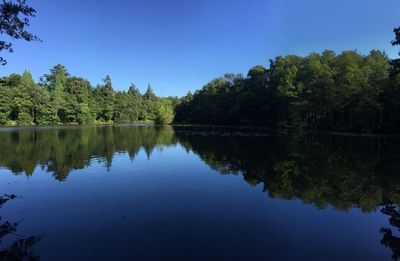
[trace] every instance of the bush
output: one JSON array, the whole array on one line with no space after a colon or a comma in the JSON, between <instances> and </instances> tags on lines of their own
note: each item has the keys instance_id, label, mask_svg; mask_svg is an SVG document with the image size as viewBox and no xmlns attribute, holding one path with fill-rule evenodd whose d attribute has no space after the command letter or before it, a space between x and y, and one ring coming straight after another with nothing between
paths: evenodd
<instances>
[{"instance_id":1,"label":"bush","mask_svg":"<svg viewBox=\"0 0 400 261\"><path fill-rule=\"evenodd\" d=\"M173 108L168 104L159 104L156 110L155 121L156 124L164 125L172 123L174 116Z\"/></svg>"},{"instance_id":2,"label":"bush","mask_svg":"<svg viewBox=\"0 0 400 261\"><path fill-rule=\"evenodd\" d=\"M8 114L3 112L0 112L0 125L4 125L7 124L8 120Z\"/></svg>"},{"instance_id":3,"label":"bush","mask_svg":"<svg viewBox=\"0 0 400 261\"><path fill-rule=\"evenodd\" d=\"M30 114L28 113L22 112L18 114L18 118L17 123L18 125L23 126L32 125L33 121L33 120Z\"/></svg>"}]
</instances>

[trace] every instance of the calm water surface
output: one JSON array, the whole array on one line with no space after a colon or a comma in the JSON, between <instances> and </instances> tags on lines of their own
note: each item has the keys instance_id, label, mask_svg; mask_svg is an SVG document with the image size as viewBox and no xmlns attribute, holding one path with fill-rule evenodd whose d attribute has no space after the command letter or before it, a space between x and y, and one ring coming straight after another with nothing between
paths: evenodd
<instances>
[{"instance_id":1,"label":"calm water surface","mask_svg":"<svg viewBox=\"0 0 400 261\"><path fill-rule=\"evenodd\" d=\"M46 260L390 260L400 253L399 229L400 225L400 140L393 137L363 137L321 134L291 135L274 135L259 131L178 127L124 126L7 129L0 129L0 194L16 194L18 198L10 200L0 208L1 222L18 223L15 233L8 233L0 238L1 250L6 249L17 240L30 238L31 255Z\"/></svg>"}]
</instances>

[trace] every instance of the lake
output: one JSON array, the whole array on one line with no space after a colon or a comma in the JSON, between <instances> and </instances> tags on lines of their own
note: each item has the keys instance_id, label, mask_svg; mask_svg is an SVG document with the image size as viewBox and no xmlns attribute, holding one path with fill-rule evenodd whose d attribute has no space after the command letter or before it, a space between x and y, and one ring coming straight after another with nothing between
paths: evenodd
<instances>
[{"instance_id":1,"label":"lake","mask_svg":"<svg viewBox=\"0 0 400 261\"><path fill-rule=\"evenodd\" d=\"M17 223L13 233L0 233L2 255L17 253L46 260L316 260L390 260L400 255L400 172L400 139L395 137L369 136L352 136L322 133L290 134L269 133L265 130L247 129L172 126L162 127L127 125L103 126L33 128L0 128L0 194L17 195L0 208L1 222Z\"/></svg>"}]
</instances>

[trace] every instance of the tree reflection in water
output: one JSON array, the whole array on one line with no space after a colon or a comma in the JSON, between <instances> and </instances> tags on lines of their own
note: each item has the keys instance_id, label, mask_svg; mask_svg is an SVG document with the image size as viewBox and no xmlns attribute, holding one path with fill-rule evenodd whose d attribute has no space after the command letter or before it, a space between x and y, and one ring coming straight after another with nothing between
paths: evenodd
<instances>
[{"instance_id":1,"label":"tree reflection in water","mask_svg":"<svg viewBox=\"0 0 400 261\"><path fill-rule=\"evenodd\" d=\"M391 225L400 229L400 177L397 173L400 169L400 147L399 138L391 137L367 137L310 133L299 135L274 135L260 131L241 131L224 128L211 130L206 128L134 126L103 126L101 127L85 127L38 129L23 129L8 131L0 131L0 166L8 169L17 175L32 175L37 166L52 174L56 180L65 181L72 170L86 168L95 161L103 163L105 167L110 168L115 153L126 152L133 160L140 150L144 150L149 158L155 149L162 149L171 146L181 145L187 152L191 151L202 159L209 166L220 174L242 175L245 181L252 186L262 184L266 193L271 197L290 200L297 199L307 204L313 204L319 208L331 206L338 210L346 210L359 207L364 212L378 211L387 201L393 203L382 209L382 213L389 216ZM399 238L395 236L390 228L382 228L383 238L381 242L393 251L393 258L397 259L400 255Z\"/></svg>"},{"instance_id":2,"label":"tree reflection in water","mask_svg":"<svg viewBox=\"0 0 400 261\"><path fill-rule=\"evenodd\" d=\"M381 228L381 232L383 235L383 237L380 243L391 249L393 253L392 257L396 260L399 259L400 255L400 238L399 236L395 236L391 228ZM399 233L400 229L400 206L390 205L386 205L381 211L382 211L382 213L389 216L389 223L398 230Z\"/></svg>"},{"instance_id":3,"label":"tree reflection in water","mask_svg":"<svg viewBox=\"0 0 400 261\"><path fill-rule=\"evenodd\" d=\"M13 236L17 238L13 243L6 247L0 249L0 260L15 261L21 261L25 260L30 261L36 261L41 259L33 253L32 249L35 244L40 241L40 237L34 236L26 237L16 234L18 223L11 223L8 221L2 221L2 218L0 216L0 246L2 245L4 237L9 236ZM4 204L10 200L18 198L14 194L9 195L5 194L4 196L0 197L0 208L2 208Z\"/></svg>"}]
</instances>

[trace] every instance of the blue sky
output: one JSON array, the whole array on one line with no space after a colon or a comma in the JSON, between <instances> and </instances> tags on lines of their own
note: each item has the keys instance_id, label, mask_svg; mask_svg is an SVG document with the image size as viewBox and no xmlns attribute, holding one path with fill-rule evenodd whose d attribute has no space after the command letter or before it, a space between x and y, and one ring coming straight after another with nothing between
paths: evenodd
<instances>
[{"instance_id":1,"label":"blue sky","mask_svg":"<svg viewBox=\"0 0 400 261\"><path fill-rule=\"evenodd\" d=\"M365 54L374 48L386 51L390 57L396 57L399 48L391 47L390 42L394 37L393 28L400 25L400 0L213 0L148 0L144 1L132 0L115 0L111 1L99 0L57 0L51 1L27 0L37 11L37 17L32 19L30 30L39 36L44 42L38 43L14 42L14 54L4 55L8 60L8 65L1 68L1 76L7 75L13 72L21 73L25 70L31 71L35 79L48 72L51 67L59 63L65 65L71 74L86 78L94 85L101 82L105 75L110 74L115 89L126 90L133 81L143 93L149 82L157 94L162 96L173 95L180 96L201 87L210 80L225 73L241 73L246 74L249 68L258 64L268 65L268 60L279 55L292 54L305 55L313 51L334 50L338 52L345 49L357 50Z\"/></svg>"}]
</instances>

